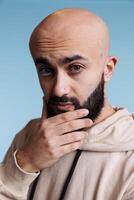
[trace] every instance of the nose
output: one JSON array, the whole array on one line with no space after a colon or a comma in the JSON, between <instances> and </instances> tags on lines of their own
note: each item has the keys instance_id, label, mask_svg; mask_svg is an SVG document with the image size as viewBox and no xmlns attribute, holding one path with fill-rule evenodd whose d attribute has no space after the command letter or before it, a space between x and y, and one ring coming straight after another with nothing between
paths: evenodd
<instances>
[{"instance_id":1,"label":"nose","mask_svg":"<svg viewBox=\"0 0 134 200\"><path fill-rule=\"evenodd\" d=\"M70 84L69 77L63 73L58 73L60 74L57 74L56 80L55 80L53 88L53 94L54 96L58 96L60 97L64 95L68 95L70 91Z\"/></svg>"}]
</instances>

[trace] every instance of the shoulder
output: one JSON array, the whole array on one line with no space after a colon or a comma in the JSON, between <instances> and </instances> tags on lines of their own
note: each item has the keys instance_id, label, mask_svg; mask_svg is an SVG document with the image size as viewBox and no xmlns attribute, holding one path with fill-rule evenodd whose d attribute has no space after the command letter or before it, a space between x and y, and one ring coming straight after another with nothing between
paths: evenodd
<instances>
[{"instance_id":1,"label":"shoulder","mask_svg":"<svg viewBox=\"0 0 134 200\"><path fill-rule=\"evenodd\" d=\"M35 118L37 119L33 119L28 122L25 126L25 127L20 130L16 135L13 141L13 145L15 149L17 149L24 145L24 144L32 133L33 131L38 125L40 121L40 118Z\"/></svg>"},{"instance_id":2,"label":"shoulder","mask_svg":"<svg viewBox=\"0 0 134 200\"><path fill-rule=\"evenodd\" d=\"M6 153L5 157L4 155L3 163L7 162L5 161L11 158L16 150L22 147L27 141L27 140L32 133L32 130L34 130L34 127L37 126L38 122L39 124L40 118L35 118L37 119L33 119L28 122L25 126L25 127L20 130L15 136L7 152Z\"/></svg>"}]
</instances>

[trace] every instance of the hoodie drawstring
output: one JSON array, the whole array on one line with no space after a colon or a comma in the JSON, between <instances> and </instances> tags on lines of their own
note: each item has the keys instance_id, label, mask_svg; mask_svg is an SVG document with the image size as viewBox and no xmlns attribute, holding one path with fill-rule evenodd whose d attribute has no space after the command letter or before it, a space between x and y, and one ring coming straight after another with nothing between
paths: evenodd
<instances>
[{"instance_id":1,"label":"hoodie drawstring","mask_svg":"<svg viewBox=\"0 0 134 200\"><path fill-rule=\"evenodd\" d=\"M70 170L67 178L65 182L60 196L59 200L64 200L65 195L70 181L73 174L79 158L82 152L82 150L77 150L75 157ZM35 191L39 177L39 175L35 180L32 187L30 195L29 200L33 200Z\"/></svg>"},{"instance_id":2,"label":"hoodie drawstring","mask_svg":"<svg viewBox=\"0 0 134 200\"><path fill-rule=\"evenodd\" d=\"M63 187L59 200L63 200L65 196L65 194L67 190L67 188L71 179L72 176L76 166L79 158L82 152L82 150L77 150L77 153L76 154L72 165L70 171L66 180Z\"/></svg>"}]
</instances>

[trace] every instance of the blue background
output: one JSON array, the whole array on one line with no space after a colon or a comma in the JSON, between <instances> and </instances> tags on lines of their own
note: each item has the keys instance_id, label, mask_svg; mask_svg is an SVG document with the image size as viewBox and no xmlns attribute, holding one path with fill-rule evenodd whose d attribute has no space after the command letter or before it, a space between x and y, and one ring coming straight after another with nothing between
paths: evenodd
<instances>
[{"instance_id":1,"label":"blue background","mask_svg":"<svg viewBox=\"0 0 134 200\"><path fill-rule=\"evenodd\" d=\"M108 25L111 37L111 54L117 55L119 60L115 73L108 87L108 94L110 101L113 105L127 107L130 112L134 111L133 107L134 97L134 80L133 82L134 70L133 62L134 54L134 1L130 0L105 0L107 1L99 0L47 0L49 1L41 0L0 0L0 159L1 161L13 138L18 131L32 118L39 117L42 109L42 92L39 85L34 64L30 55L28 44L30 35L34 27L46 16L53 11L66 7L78 7L90 9L92 11L103 18Z\"/></svg>"}]
</instances>

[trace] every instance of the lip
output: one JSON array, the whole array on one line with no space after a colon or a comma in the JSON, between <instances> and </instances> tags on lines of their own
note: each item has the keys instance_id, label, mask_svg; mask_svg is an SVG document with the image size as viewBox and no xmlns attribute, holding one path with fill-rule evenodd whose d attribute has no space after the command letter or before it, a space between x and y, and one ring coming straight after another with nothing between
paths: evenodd
<instances>
[{"instance_id":1,"label":"lip","mask_svg":"<svg viewBox=\"0 0 134 200\"><path fill-rule=\"evenodd\" d=\"M55 104L58 109L63 110L68 110L73 107L73 104L71 103L57 103Z\"/></svg>"}]
</instances>

